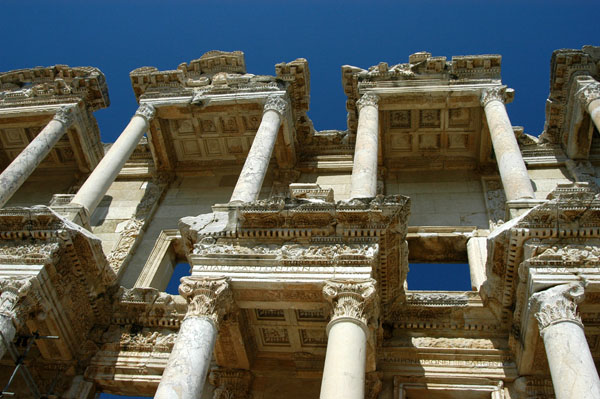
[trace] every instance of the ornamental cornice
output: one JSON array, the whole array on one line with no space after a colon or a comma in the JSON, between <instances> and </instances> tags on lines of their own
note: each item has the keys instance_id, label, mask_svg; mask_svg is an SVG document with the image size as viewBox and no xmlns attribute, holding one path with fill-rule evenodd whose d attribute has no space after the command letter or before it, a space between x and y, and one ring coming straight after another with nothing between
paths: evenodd
<instances>
[{"instance_id":1,"label":"ornamental cornice","mask_svg":"<svg viewBox=\"0 0 600 399\"><path fill-rule=\"evenodd\" d=\"M581 89L576 92L576 98L587 108L591 102L595 100L600 99L600 82L594 81L586 84Z\"/></svg>"},{"instance_id":2,"label":"ornamental cornice","mask_svg":"<svg viewBox=\"0 0 600 399\"><path fill-rule=\"evenodd\" d=\"M223 278L183 277L179 289L179 293L185 298L188 303L188 309L185 318L192 317L202 317L211 319L217 327L224 316L231 308L233 304L233 298L228 278Z\"/></svg>"},{"instance_id":3,"label":"ornamental cornice","mask_svg":"<svg viewBox=\"0 0 600 399\"><path fill-rule=\"evenodd\" d=\"M139 116L145 119L148 124L150 123L155 116L156 112L156 110L154 106L150 104L146 103L141 103L135 113L135 116Z\"/></svg>"},{"instance_id":4,"label":"ornamental cornice","mask_svg":"<svg viewBox=\"0 0 600 399\"><path fill-rule=\"evenodd\" d=\"M283 118L288 107L288 102L281 96L277 96L273 95L268 97L265 104L263 109L263 113L269 111L274 111L279 114L281 118Z\"/></svg>"},{"instance_id":5,"label":"ornamental cornice","mask_svg":"<svg viewBox=\"0 0 600 399\"><path fill-rule=\"evenodd\" d=\"M361 98L356 102L356 106L359 113L363 107L367 106L378 107L378 104L381 98L377 95L372 93L366 93L361 96Z\"/></svg>"},{"instance_id":6,"label":"ornamental cornice","mask_svg":"<svg viewBox=\"0 0 600 399\"><path fill-rule=\"evenodd\" d=\"M63 106L58 109L53 118L55 120L63 124L68 128L73 122L75 118L75 106Z\"/></svg>"},{"instance_id":7,"label":"ornamental cornice","mask_svg":"<svg viewBox=\"0 0 600 399\"><path fill-rule=\"evenodd\" d=\"M480 101L481 104L484 108L490 101L499 101L505 104L506 100L506 86L498 86L482 90Z\"/></svg>"},{"instance_id":8,"label":"ornamental cornice","mask_svg":"<svg viewBox=\"0 0 600 399\"><path fill-rule=\"evenodd\" d=\"M357 280L346 280L335 279L326 281L323 290L323 294L326 300L330 302L332 306L332 315L329 327L339 319L353 319L367 326L370 318L375 315L376 283L375 279Z\"/></svg>"},{"instance_id":9,"label":"ornamental cornice","mask_svg":"<svg viewBox=\"0 0 600 399\"><path fill-rule=\"evenodd\" d=\"M550 288L532 295L529 302L529 306L538 322L540 333L542 337L546 328L555 324L563 322L573 322L583 327L580 316L577 313L577 305L583 301L585 291L583 282L564 284Z\"/></svg>"}]
</instances>

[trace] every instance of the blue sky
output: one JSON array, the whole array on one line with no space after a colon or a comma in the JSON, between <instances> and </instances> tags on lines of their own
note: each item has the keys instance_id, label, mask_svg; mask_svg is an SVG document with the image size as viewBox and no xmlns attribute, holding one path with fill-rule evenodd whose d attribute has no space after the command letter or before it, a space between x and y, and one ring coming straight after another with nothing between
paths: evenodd
<instances>
[{"instance_id":1,"label":"blue sky","mask_svg":"<svg viewBox=\"0 0 600 399\"><path fill-rule=\"evenodd\" d=\"M494 53L503 55L503 82L516 90L515 102L508 107L513 125L523 125L527 133L537 135L543 130L545 101L548 93L550 55L557 48L579 48L586 43L600 45L599 1L439 1L382 1L374 2L342 1L318 2L251 1L242 2L130 0L126 2L107 0L101 2L56 0L51 2L3 0L0 6L0 71L58 64L75 66L88 65L100 68L106 74L112 105L96 113L103 140L114 141L137 108L127 73L140 66L155 66L161 69L174 69L182 62L187 62L210 50L245 51L248 73L273 74L276 63L302 57L308 60L311 72L311 107L309 114L318 130L346 128L345 98L341 84L340 65L349 64L365 68L383 61L393 64L407 62L409 53L426 50L437 56Z\"/></svg>"},{"instance_id":2,"label":"blue sky","mask_svg":"<svg viewBox=\"0 0 600 399\"><path fill-rule=\"evenodd\" d=\"M60 63L74 66L87 65L99 67L107 76L112 106L96 113L104 141L113 141L127 123L136 106L128 75L131 70L141 66L155 66L161 69L172 69L213 49L245 51L248 72L259 74L274 74L275 63L302 57L309 60L312 90L310 115L317 129L346 129L345 97L341 85L340 65L349 64L366 68L383 60L392 64L408 61L408 54L424 50L444 56L471 54L498 53L503 55L503 78L505 83L516 90L516 101L508 107L513 124L525 126L525 132L537 135L543 130L545 101L548 92L549 62L552 51L558 48L579 48L585 44L600 44L600 25L596 22L600 11L600 1L538 1L518 2L514 1L390 2L365 3L356 1L287 3L280 1L224 2L158 1L131 1L76 2L72 1L30 2L3 0L1 7L3 17L0 26L0 71Z\"/></svg>"}]
</instances>

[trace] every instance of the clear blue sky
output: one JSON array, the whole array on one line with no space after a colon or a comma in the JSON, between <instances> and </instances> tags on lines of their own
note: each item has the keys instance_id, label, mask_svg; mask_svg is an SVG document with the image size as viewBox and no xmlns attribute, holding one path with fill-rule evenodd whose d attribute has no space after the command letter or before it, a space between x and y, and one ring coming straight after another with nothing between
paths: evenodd
<instances>
[{"instance_id":1,"label":"clear blue sky","mask_svg":"<svg viewBox=\"0 0 600 399\"><path fill-rule=\"evenodd\" d=\"M273 74L276 63L302 57L308 60L311 72L311 108L309 114L318 130L346 128L345 98L341 85L340 65L349 64L365 68L383 61L393 64L407 61L410 53L426 50L437 56L494 53L503 55L503 82L516 90L516 101L508 108L513 125L523 125L527 133L537 135L543 130L545 101L548 93L549 63L552 50L560 48L579 48L586 43L600 45L599 1L423 1L385 1L371 2L345 1L288 3L284 1L204 2L151 0L145 1L26 1L3 0L0 6L0 71L57 64L88 65L100 68L106 74L112 105L96 114L104 141L114 141L137 107L127 73L140 66L155 66L161 69L175 69L179 63L189 61L210 50L245 51L248 73Z\"/></svg>"},{"instance_id":2,"label":"clear blue sky","mask_svg":"<svg viewBox=\"0 0 600 399\"><path fill-rule=\"evenodd\" d=\"M345 97L342 90L340 68L344 63L366 68L383 60L391 64L407 62L409 53L424 50L444 56L471 54L498 53L503 55L503 79L506 84L516 89L516 99L509 111L513 124L525 126L525 132L537 135L543 130L544 106L548 91L550 54L556 48L579 48L585 44L600 44L600 26L597 22L600 6L599 1L526 1L457 1L447 2L419 1L403 2L381 1L374 3L352 1L287 3L282 1L223 2L159 1L126 1L78 2L72 1L30 2L3 0L0 9L3 17L0 26L0 71L61 63L74 66L89 65L98 67L106 74L112 103L109 108L96 113L104 141L113 141L137 108L127 73L140 66L155 66L161 69L172 69L213 49L245 51L248 72L259 74L274 74L275 63L303 57L309 60L312 90L310 115L317 129L346 129Z\"/></svg>"}]
</instances>

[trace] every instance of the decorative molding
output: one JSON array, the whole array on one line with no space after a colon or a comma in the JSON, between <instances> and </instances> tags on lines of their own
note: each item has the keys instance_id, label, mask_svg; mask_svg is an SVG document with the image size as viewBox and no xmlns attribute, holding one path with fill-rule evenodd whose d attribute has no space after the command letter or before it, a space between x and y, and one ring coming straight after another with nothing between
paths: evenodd
<instances>
[{"instance_id":1,"label":"decorative molding","mask_svg":"<svg viewBox=\"0 0 600 399\"><path fill-rule=\"evenodd\" d=\"M376 107L377 109L380 98L378 95L371 93L366 93L361 96L361 98L356 102L356 106L359 113L364 106L369 106Z\"/></svg>"},{"instance_id":2,"label":"decorative molding","mask_svg":"<svg viewBox=\"0 0 600 399\"><path fill-rule=\"evenodd\" d=\"M600 82L595 81L585 84L581 89L576 92L576 98L587 108L591 102L595 100L600 99Z\"/></svg>"},{"instance_id":3,"label":"decorative molding","mask_svg":"<svg viewBox=\"0 0 600 399\"><path fill-rule=\"evenodd\" d=\"M209 376L209 383L215 387L212 399L247 399L251 397L250 394L251 385L253 378L251 371L239 369L227 369L222 368L211 370Z\"/></svg>"},{"instance_id":4,"label":"decorative molding","mask_svg":"<svg viewBox=\"0 0 600 399\"><path fill-rule=\"evenodd\" d=\"M577 313L577 304L583 301L585 292L583 283L578 283L574 283L559 285L537 293L533 294L529 302L530 310L534 312L535 317L538 322L540 333L543 337L544 330L548 327L555 324L563 322L573 322L584 328L580 317Z\"/></svg>"},{"instance_id":5,"label":"decorative molding","mask_svg":"<svg viewBox=\"0 0 600 399\"><path fill-rule=\"evenodd\" d=\"M374 279L358 280L354 281L333 279L325 282L323 289L323 294L326 300L330 302L332 306L332 316L328 328L339 319L344 319L351 318L367 326L371 317L375 315L374 305L376 297L376 282Z\"/></svg>"},{"instance_id":6,"label":"decorative molding","mask_svg":"<svg viewBox=\"0 0 600 399\"><path fill-rule=\"evenodd\" d=\"M146 103L141 103L135 113L135 116L139 116L145 119L148 124L150 123L155 116L156 112L156 110L154 106L150 104Z\"/></svg>"},{"instance_id":7,"label":"decorative molding","mask_svg":"<svg viewBox=\"0 0 600 399\"><path fill-rule=\"evenodd\" d=\"M224 278L182 277L178 292L188 301L188 309L185 318L192 317L203 317L211 319L217 327L220 321L231 308L233 304L233 297L229 285L229 279Z\"/></svg>"},{"instance_id":8,"label":"decorative molding","mask_svg":"<svg viewBox=\"0 0 600 399\"><path fill-rule=\"evenodd\" d=\"M75 116L75 106L63 106L58 109L53 118L55 120L63 124L67 128L74 122Z\"/></svg>"},{"instance_id":9,"label":"decorative molding","mask_svg":"<svg viewBox=\"0 0 600 399\"><path fill-rule=\"evenodd\" d=\"M268 97L263 109L263 113L271 110L277 112L282 119L284 117L287 107L288 109L288 104L286 100L281 96L272 95Z\"/></svg>"},{"instance_id":10,"label":"decorative molding","mask_svg":"<svg viewBox=\"0 0 600 399\"><path fill-rule=\"evenodd\" d=\"M482 90L480 101L481 104L484 108L490 101L499 101L505 104L506 98L506 86L499 86L486 89Z\"/></svg>"}]
</instances>

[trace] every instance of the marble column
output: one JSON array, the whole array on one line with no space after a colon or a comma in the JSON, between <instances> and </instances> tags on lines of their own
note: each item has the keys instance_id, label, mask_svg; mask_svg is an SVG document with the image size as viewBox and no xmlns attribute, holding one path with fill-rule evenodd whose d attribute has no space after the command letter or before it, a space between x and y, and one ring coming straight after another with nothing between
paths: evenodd
<instances>
[{"instance_id":1,"label":"marble column","mask_svg":"<svg viewBox=\"0 0 600 399\"><path fill-rule=\"evenodd\" d=\"M585 337L583 325L580 318L577 314L577 304L583 300L584 294L584 287L582 283L572 283L556 286L534 294L530 300L530 306L538 323L540 334L544 342L555 393L557 399L567 399L571 398L586 399L600 399L600 382L588 344Z\"/></svg>"},{"instance_id":2,"label":"marble column","mask_svg":"<svg viewBox=\"0 0 600 399\"><path fill-rule=\"evenodd\" d=\"M505 87L496 87L482 91L481 104L484 108L485 113L491 137L494 151L500 175L508 202L509 201L521 199L531 199L535 198L533 188L509 118L504 103L505 91Z\"/></svg>"},{"instance_id":3,"label":"marble column","mask_svg":"<svg viewBox=\"0 0 600 399\"><path fill-rule=\"evenodd\" d=\"M64 106L57 111L53 118L42 130L10 164L0 175L0 206L4 206L43 160L47 156L54 146L62 137L73 122L74 106Z\"/></svg>"},{"instance_id":4,"label":"marble column","mask_svg":"<svg viewBox=\"0 0 600 399\"><path fill-rule=\"evenodd\" d=\"M378 152L378 106L379 96L369 93L365 93L356 103L359 115L356 140L353 166L351 180L351 198L368 198L375 197L377 193L377 174Z\"/></svg>"},{"instance_id":5,"label":"marble column","mask_svg":"<svg viewBox=\"0 0 600 399\"><path fill-rule=\"evenodd\" d=\"M288 105L282 96L269 96L263 110L263 116L259 127L231 197L230 201L249 202L255 201L259 195L268 167L275 144L278 132L286 111Z\"/></svg>"},{"instance_id":6,"label":"marble column","mask_svg":"<svg viewBox=\"0 0 600 399\"><path fill-rule=\"evenodd\" d=\"M129 123L115 142L110 148L79 190L71 202L83 206L88 212L91 215L106 193L135 149L141 138L148 129L151 121L155 115L155 108L151 105L142 103L139 107Z\"/></svg>"},{"instance_id":7,"label":"marble column","mask_svg":"<svg viewBox=\"0 0 600 399\"><path fill-rule=\"evenodd\" d=\"M188 301L188 309L177 336L175 343L154 398L159 399L197 399L201 397L211 360L218 330L219 321L232 304L232 297L227 278L215 278L183 277L178 291Z\"/></svg>"},{"instance_id":8,"label":"marble column","mask_svg":"<svg viewBox=\"0 0 600 399\"><path fill-rule=\"evenodd\" d=\"M209 375L209 383L215 387L213 398L218 399L246 399L250 397L251 384L253 379L250 371L241 369L226 369L220 368L212 370Z\"/></svg>"},{"instance_id":9,"label":"marble column","mask_svg":"<svg viewBox=\"0 0 600 399\"><path fill-rule=\"evenodd\" d=\"M320 399L364 399L367 340L369 334L368 323L373 314L376 295L376 283L372 278L365 280L330 280L325 283L323 290L324 297L332 304L332 317L327 326L328 341L320 395Z\"/></svg>"},{"instance_id":10,"label":"marble column","mask_svg":"<svg viewBox=\"0 0 600 399\"><path fill-rule=\"evenodd\" d=\"M587 84L577 93L578 98L583 104L590 115L592 120L599 132L600 130L600 82L595 81Z\"/></svg>"}]
</instances>

